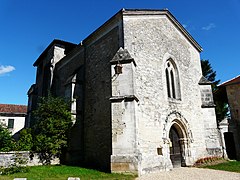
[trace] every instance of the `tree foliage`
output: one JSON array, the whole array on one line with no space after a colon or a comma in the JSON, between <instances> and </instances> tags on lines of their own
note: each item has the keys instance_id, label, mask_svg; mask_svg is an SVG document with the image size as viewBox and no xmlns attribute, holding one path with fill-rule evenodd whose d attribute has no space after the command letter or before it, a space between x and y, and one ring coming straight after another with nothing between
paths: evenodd
<instances>
[{"instance_id":1,"label":"tree foliage","mask_svg":"<svg viewBox=\"0 0 240 180\"><path fill-rule=\"evenodd\" d=\"M213 83L213 87L212 85L213 90L216 90L218 83L219 85L220 80L216 80L216 71L214 71L209 61L210 60L201 60L202 73L204 77Z\"/></svg>"},{"instance_id":2,"label":"tree foliage","mask_svg":"<svg viewBox=\"0 0 240 180\"><path fill-rule=\"evenodd\" d=\"M216 107L215 109L216 113L217 121L220 122L225 118L229 116L229 111L228 104L220 99L215 98L215 103Z\"/></svg>"},{"instance_id":3,"label":"tree foliage","mask_svg":"<svg viewBox=\"0 0 240 180\"><path fill-rule=\"evenodd\" d=\"M209 61L210 60L201 60L202 73L204 77L213 83L212 86L213 91L216 91L218 89L217 85L219 84L220 80L216 80L216 71L214 71ZM223 101L224 100L218 98L214 96L214 92L213 94L214 102L216 106L215 110L216 112L217 121L219 122L224 119L224 118L228 116L228 112L229 112L227 103Z\"/></svg>"},{"instance_id":4,"label":"tree foliage","mask_svg":"<svg viewBox=\"0 0 240 180\"><path fill-rule=\"evenodd\" d=\"M6 152L11 151L15 149L15 142L11 135L11 132L6 128L1 125L0 126L0 151L2 152Z\"/></svg>"},{"instance_id":5,"label":"tree foliage","mask_svg":"<svg viewBox=\"0 0 240 180\"><path fill-rule=\"evenodd\" d=\"M32 149L33 143L32 130L29 128L25 129L22 129L20 133L19 139L16 143L16 150L21 151L30 151Z\"/></svg>"},{"instance_id":6,"label":"tree foliage","mask_svg":"<svg viewBox=\"0 0 240 180\"><path fill-rule=\"evenodd\" d=\"M49 164L53 157L60 157L63 148L67 146L67 138L68 132L71 127L72 123L71 117L71 113L69 110L69 104L65 102L65 100L61 98L57 97L53 97L52 95L48 95L48 97L43 97L40 101L37 108L34 112L34 116L36 120L36 123L33 128L34 138L33 151L39 153L40 153L40 160L45 164Z\"/></svg>"}]
</instances>

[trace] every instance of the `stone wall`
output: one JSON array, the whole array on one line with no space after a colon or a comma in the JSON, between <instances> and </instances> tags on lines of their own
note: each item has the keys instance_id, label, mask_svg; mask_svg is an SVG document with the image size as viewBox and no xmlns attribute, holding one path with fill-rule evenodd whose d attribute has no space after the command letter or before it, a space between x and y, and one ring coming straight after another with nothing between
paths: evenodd
<instances>
[{"instance_id":1,"label":"stone wall","mask_svg":"<svg viewBox=\"0 0 240 180\"><path fill-rule=\"evenodd\" d=\"M226 86L226 90L228 99L228 101L230 108L231 115L231 119L229 122L229 132L232 132L233 134L235 144L236 152L237 159L240 160L240 122L240 98L239 100L240 94L240 88L239 84L232 84L234 85L230 85Z\"/></svg>"},{"instance_id":2,"label":"stone wall","mask_svg":"<svg viewBox=\"0 0 240 180\"><path fill-rule=\"evenodd\" d=\"M239 100L240 94L240 87L237 83L236 85L230 85L226 87L228 100L229 102L230 107L231 115L236 124L240 124L240 98Z\"/></svg>"},{"instance_id":3,"label":"stone wall","mask_svg":"<svg viewBox=\"0 0 240 180\"><path fill-rule=\"evenodd\" d=\"M110 159L112 152L112 140L111 117L111 105L110 101L111 93L111 70L110 61L117 51L119 47L119 32L117 26L104 36L93 43L87 44L86 55L86 72L85 76L86 82L85 97L84 124L84 128L85 160L89 165L99 167L105 170L110 170Z\"/></svg>"},{"instance_id":4,"label":"stone wall","mask_svg":"<svg viewBox=\"0 0 240 180\"><path fill-rule=\"evenodd\" d=\"M128 51L120 48L111 61L112 65L112 95L111 99L112 107L112 142L111 170L113 172L137 172L138 170L139 159L137 151L137 136L136 115L136 109L138 105L138 100L135 94L134 77L136 65L134 61ZM114 69L120 64L123 72L119 73Z\"/></svg>"},{"instance_id":5,"label":"stone wall","mask_svg":"<svg viewBox=\"0 0 240 180\"><path fill-rule=\"evenodd\" d=\"M38 154L33 154L35 155L30 157L30 153L27 151L19 151L17 152L13 151L11 152L0 152L0 167L9 167L10 165L14 163L14 159L17 158L27 162L26 164L22 164L24 165L31 166L35 166L42 165L38 156ZM60 162L58 158L54 159L51 162L52 165L59 164Z\"/></svg>"},{"instance_id":6,"label":"stone wall","mask_svg":"<svg viewBox=\"0 0 240 180\"><path fill-rule=\"evenodd\" d=\"M137 141L139 152L141 156L140 173L145 173L150 171L171 169L168 148L164 141L164 136L168 138L169 129L163 127L170 126L172 122L167 120L169 115L173 112L177 112L177 114L181 114L181 119L185 119L189 140L191 136L192 141L188 145L188 149L186 162L190 165L198 158L206 155L205 128L204 114L201 110L201 95L198 83L202 75L201 73L200 58L198 50L183 36L172 22L164 16L141 16L124 16L124 48L127 49L136 62L136 68L134 77L135 89L135 94L139 100L139 104L137 108L137 119L136 119L138 130ZM170 58L174 61L178 69L180 86L180 100L168 98L165 71L165 62ZM163 155L157 155L157 148L163 148ZM208 119L212 123L216 123L213 115Z\"/></svg>"},{"instance_id":7,"label":"stone wall","mask_svg":"<svg viewBox=\"0 0 240 180\"><path fill-rule=\"evenodd\" d=\"M85 40L71 53L60 61L56 66L53 82L52 90L59 96L67 97L74 101L71 107L74 108L75 114L74 126L71 131L71 137L69 143L70 146L65 158L65 163L70 164L78 164L92 167L108 171L110 170L110 159L112 151L112 141L111 118L111 104L110 100L111 94L111 68L110 61L119 48L119 40L121 35L119 22L109 25L101 34L96 33Z\"/></svg>"},{"instance_id":8,"label":"stone wall","mask_svg":"<svg viewBox=\"0 0 240 180\"><path fill-rule=\"evenodd\" d=\"M84 47L79 47L77 53L71 54L60 61L56 66L55 74L54 74L52 90L57 96L61 96L73 102L70 106L73 116L73 126L70 133L69 143L69 147L63 159L64 164L76 165L80 165L84 163L84 156L83 125L83 104L84 74L85 70L84 65Z\"/></svg>"}]
</instances>

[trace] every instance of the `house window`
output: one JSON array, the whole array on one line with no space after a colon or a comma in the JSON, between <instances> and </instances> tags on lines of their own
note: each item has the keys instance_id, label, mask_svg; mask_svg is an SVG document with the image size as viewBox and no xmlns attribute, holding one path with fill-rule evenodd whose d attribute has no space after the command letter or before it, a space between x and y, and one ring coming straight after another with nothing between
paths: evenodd
<instances>
[{"instance_id":1,"label":"house window","mask_svg":"<svg viewBox=\"0 0 240 180\"><path fill-rule=\"evenodd\" d=\"M168 97L174 99L176 99L180 100L180 93L179 78L177 68L173 60L172 59L168 59L166 62L165 69L166 81Z\"/></svg>"},{"instance_id":2,"label":"house window","mask_svg":"<svg viewBox=\"0 0 240 180\"><path fill-rule=\"evenodd\" d=\"M8 129L13 129L14 125L14 119L8 119Z\"/></svg>"}]
</instances>

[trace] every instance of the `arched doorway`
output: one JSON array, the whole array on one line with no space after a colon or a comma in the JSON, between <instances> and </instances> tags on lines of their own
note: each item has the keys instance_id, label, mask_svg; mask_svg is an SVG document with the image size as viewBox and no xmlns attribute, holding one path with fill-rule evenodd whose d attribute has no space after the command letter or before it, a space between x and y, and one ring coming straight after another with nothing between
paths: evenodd
<instances>
[{"instance_id":1,"label":"arched doorway","mask_svg":"<svg viewBox=\"0 0 240 180\"><path fill-rule=\"evenodd\" d=\"M235 147L234 136L232 132L225 132L224 135L225 142L227 155L229 159L234 160L236 160L236 152Z\"/></svg>"},{"instance_id":2,"label":"arched doorway","mask_svg":"<svg viewBox=\"0 0 240 180\"><path fill-rule=\"evenodd\" d=\"M186 166L185 157L185 147L186 143L184 133L182 128L176 123L174 123L171 127L169 133L169 139L171 140L170 147L170 157L172 164L174 168L184 166Z\"/></svg>"}]
</instances>

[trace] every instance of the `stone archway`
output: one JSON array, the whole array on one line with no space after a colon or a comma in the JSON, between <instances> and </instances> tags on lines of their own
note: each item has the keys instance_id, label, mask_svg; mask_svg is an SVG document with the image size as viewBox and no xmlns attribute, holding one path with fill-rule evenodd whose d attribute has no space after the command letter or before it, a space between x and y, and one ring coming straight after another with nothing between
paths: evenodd
<instances>
[{"instance_id":1,"label":"stone archway","mask_svg":"<svg viewBox=\"0 0 240 180\"><path fill-rule=\"evenodd\" d=\"M180 134L177 132L179 131L175 125L173 125L170 130L169 133L169 138L171 142L169 147L170 149L170 157L173 167L180 167L185 165L184 158L183 159L184 146L181 146L180 138L181 139L182 139Z\"/></svg>"},{"instance_id":2,"label":"stone archway","mask_svg":"<svg viewBox=\"0 0 240 180\"><path fill-rule=\"evenodd\" d=\"M174 167L186 166L192 164L191 156L191 144L193 140L191 129L189 124L187 120L183 117L181 113L176 111L172 111L166 118L163 130L163 140L166 150L169 160L173 166ZM174 158L173 154L176 154L177 158ZM175 161L174 159L179 159Z\"/></svg>"},{"instance_id":3,"label":"stone archway","mask_svg":"<svg viewBox=\"0 0 240 180\"><path fill-rule=\"evenodd\" d=\"M174 168L177 167L186 166L186 150L188 141L187 140L187 136L186 131L180 121L176 120L175 119L172 123L172 125L169 131L169 138L171 142L169 147L170 149L170 157L172 164Z\"/></svg>"}]
</instances>

